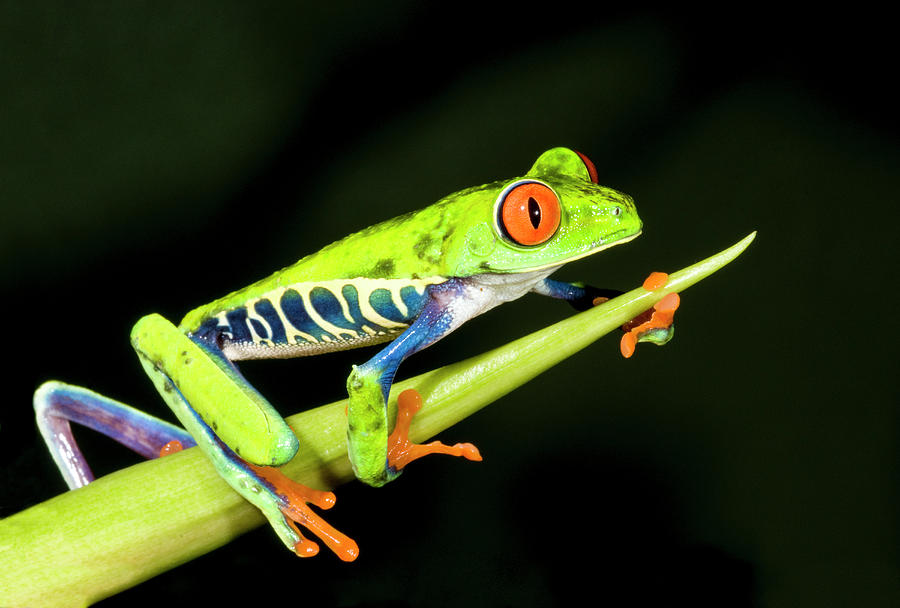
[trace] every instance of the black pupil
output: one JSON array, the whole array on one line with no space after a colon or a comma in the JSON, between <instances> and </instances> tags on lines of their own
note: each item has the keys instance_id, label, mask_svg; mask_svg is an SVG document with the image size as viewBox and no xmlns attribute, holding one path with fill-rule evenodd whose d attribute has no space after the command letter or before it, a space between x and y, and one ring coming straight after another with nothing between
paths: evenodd
<instances>
[{"instance_id":1,"label":"black pupil","mask_svg":"<svg viewBox=\"0 0 900 608\"><path fill-rule=\"evenodd\" d=\"M529 197L528 202L528 209L530 220L532 224L533 228L537 229L540 224L541 218L541 211L540 207L538 203L533 197Z\"/></svg>"}]
</instances>

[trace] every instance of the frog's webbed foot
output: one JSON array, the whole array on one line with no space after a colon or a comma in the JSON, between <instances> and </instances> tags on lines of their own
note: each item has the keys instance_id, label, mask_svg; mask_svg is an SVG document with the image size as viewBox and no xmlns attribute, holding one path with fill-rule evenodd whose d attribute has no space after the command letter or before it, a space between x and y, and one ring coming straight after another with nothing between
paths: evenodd
<instances>
[{"instance_id":1,"label":"frog's webbed foot","mask_svg":"<svg viewBox=\"0 0 900 608\"><path fill-rule=\"evenodd\" d=\"M664 345L674 337L674 315L680 304L680 298L678 294L673 292L666 295L649 310L622 326L622 330L626 333L621 337L620 348L623 357L628 358L632 356L638 342L647 342L659 345ZM668 280L668 274L659 272L652 272L643 283L643 288L650 291L664 287Z\"/></svg>"},{"instance_id":2,"label":"frog's webbed foot","mask_svg":"<svg viewBox=\"0 0 900 608\"><path fill-rule=\"evenodd\" d=\"M422 396L412 388L402 392L398 397L398 409L395 427L388 440L388 466L396 471L403 469L408 463L430 454L444 454L463 457L469 460L476 461L482 460L479 450L472 443L458 443L452 446L436 441L425 444L415 444L409 440L408 435L412 419L422 407Z\"/></svg>"},{"instance_id":3,"label":"frog's webbed foot","mask_svg":"<svg viewBox=\"0 0 900 608\"><path fill-rule=\"evenodd\" d=\"M297 524L304 527L316 536L343 561L354 561L358 556L359 550L355 541L337 530L307 506L311 504L323 509L330 509L337 501L333 492L316 490L291 480L276 468L255 466L248 463L248 465L266 485L266 490L275 498L274 502L283 517L283 524L288 526L294 534L285 541L284 528L273 521L268 512L264 511L278 534L286 544L292 544L293 551L300 557L312 557L320 551L318 545L301 534Z\"/></svg>"},{"instance_id":4,"label":"frog's webbed foot","mask_svg":"<svg viewBox=\"0 0 900 608\"><path fill-rule=\"evenodd\" d=\"M678 294L670 293L661 300L651 309L646 311L622 326L623 335L620 344L622 355L627 358L633 355L638 342L648 342L663 346L674 337L674 314L680 303ZM556 297L567 299L576 309L583 310L593 306L597 306L623 293L616 290L602 289L576 284L567 284L546 280L537 291ZM643 288L649 291L664 288L668 280L668 274L660 272L653 272L644 281Z\"/></svg>"},{"instance_id":5,"label":"frog's webbed foot","mask_svg":"<svg viewBox=\"0 0 900 608\"><path fill-rule=\"evenodd\" d=\"M311 509L309 503L321 509L329 509L337 502L334 492L312 489L289 478L276 467L258 466L241 459L228 449L233 470L241 469L238 491L261 510L285 545L301 557L312 557L319 553L319 544L304 537L298 528L298 524L316 536L343 561L354 561L358 556L359 550L356 542L333 527ZM182 450L178 440L167 443L160 452L161 457Z\"/></svg>"}]
</instances>

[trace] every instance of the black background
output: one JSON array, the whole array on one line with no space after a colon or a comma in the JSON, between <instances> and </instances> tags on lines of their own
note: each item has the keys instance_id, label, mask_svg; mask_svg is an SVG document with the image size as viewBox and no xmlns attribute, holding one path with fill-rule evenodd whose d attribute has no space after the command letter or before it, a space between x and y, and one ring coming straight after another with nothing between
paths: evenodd
<instances>
[{"instance_id":1,"label":"black background","mask_svg":"<svg viewBox=\"0 0 900 608\"><path fill-rule=\"evenodd\" d=\"M644 346L627 362L609 337L444 434L445 441L474 441L486 457L482 464L428 458L384 490L344 485L329 520L360 542L361 558L349 566L328 555L298 562L266 528L100 604L230 599L244 585L262 600L321 605L561 605L578 596L609 605L897 606L898 602L898 431L894 312L898 167L895 35L886 16L852 5L853 15L758 5L699 12L577 5L502 8L482 3L328 3L322 6L201 2L173 6L134 2L102 7L3 3L0 25L0 306L6 355L0 423L0 515L7 516L65 490L31 421L31 392L49 377L79 383L171 419L129 349L128 329L139 316L155 310L176 321L189 309L267 274L351 231L428 204L457 189L523 173L542 150L568 145L591 155L603 183L634 195L646 229L638 241L563 269L557 277L622 288L634 286L651 270L676 270L759 230L758 239L739 261L684 294L676 341L662 349ZM359 351L301 360L246 363L244 372L285 414L342 397L348 368L372 355ZM567 306L532 295L476 320L403 366L402 377L483 351L571 314ZM81 433L87 454L101 475L137 460L110 442Z\"/></svg>"}]
</instances>

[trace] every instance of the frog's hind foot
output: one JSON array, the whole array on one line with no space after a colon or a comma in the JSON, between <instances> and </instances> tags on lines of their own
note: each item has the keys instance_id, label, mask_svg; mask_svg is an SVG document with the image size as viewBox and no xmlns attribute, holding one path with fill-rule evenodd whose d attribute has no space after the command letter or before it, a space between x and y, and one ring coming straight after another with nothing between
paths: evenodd
<instances>
[{"instance_id":1,"label":"frog's hind foot","mask_svg":"<svg viewBox=\"0 0 900 608\"><path fill-rule=\"evenodd\" d=\"M312 504L321 509L329 509L337 502L333 492L313 489L292 480L276 468L259 466L245 463L265 487L265 491L275 498L274 502L284 521L278 521L278 516L272 513L266 508L261 508L283 541L300 557L312 557L320 551L318 545L301 534L298 524L313 533L334 553L343 561L354 561L359 555L358 545L355 541L337 530L312 510L308 505Z\"/></svg>"}]
</instances>

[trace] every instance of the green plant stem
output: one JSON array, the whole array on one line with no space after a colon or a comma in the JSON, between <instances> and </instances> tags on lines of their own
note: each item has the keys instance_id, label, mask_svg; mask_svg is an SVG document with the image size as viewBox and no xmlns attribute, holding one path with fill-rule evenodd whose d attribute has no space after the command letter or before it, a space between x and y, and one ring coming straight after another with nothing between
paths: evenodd
<instances>
[{"instance_id":1,"label":"green plant stem","mask_svg":"<svg viewBox=\"0 0 900 608\"><path fill-rule=\"evenodd\" d=\"M101 478L83 488L67 492L0 521L0 606L84 606L109 596L218 547L264 522L262 516L219 478L199 450L190 449L174 455L142 463ZM395 395L406 388L415 388L423 395L425 406L414 420L409 437L422 442L497 399L653 306L667 293L680 292L737 258L755 237L754 232L732 247L671 275L665 287L651 292L640 287L601 305L491 351L395 384L390 406L396 408ZM296 458L283 469L290 477L315 488L332 488L353 478L346 452L346 399L289 417L288 422L299 436L302 449Z\"/></svg>"}]
</instances>

